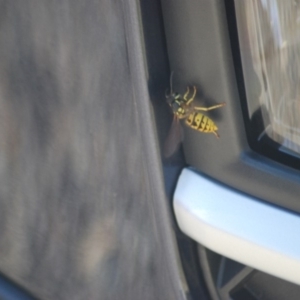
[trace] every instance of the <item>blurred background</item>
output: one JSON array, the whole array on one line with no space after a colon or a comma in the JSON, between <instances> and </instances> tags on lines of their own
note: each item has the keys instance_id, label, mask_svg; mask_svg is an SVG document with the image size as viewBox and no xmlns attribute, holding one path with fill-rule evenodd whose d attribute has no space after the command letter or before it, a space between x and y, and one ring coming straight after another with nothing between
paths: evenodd
<instances>
[{"instance_id":1,"label":"blurred background","mask_svg":"<svg viewBox=\"0 0 300 300\"><path fill-rule=\"evenodd\" d=\"M136 39L133 30L139 28L135 21L137 17L136 1L106 0L39 0L17 1L0 0L0 270L2 274L2 293L6 293L4 288L8 278L37 299L177 299L183 297L180 279L170 232L169 212L164 204L160 207L158 217L156 204L164 201L164 194L157 191L160 180L149 168L149 151L143 141L143 131L136 107L139 101L148 101L146 92L143 97L137 97L133 76L138 72L132 66L140 61L133 53L138 50L129 40Z\"/></svg>"},{"instance_id":2,"label":"blurred background","mask_svg":"<svg viewBox=\"0 0 300 300\"><path fill-rule=\"evenodd\" d=\"M237 14L237 19L242 60L244 68L244 75L246 82L249 116L250 119L258 108L262 108L262 112L264 125L261 135L267 134L273 140L282 146L282 151L295 152L294 156L300 154L300 121L298 116L300 111L299 100L300 65L299 52L300 48L299 44L300 38L300 2L295 0L291 1L269 0L254 0L252 1L235 1Z\"/></svg>"}]
</instances>

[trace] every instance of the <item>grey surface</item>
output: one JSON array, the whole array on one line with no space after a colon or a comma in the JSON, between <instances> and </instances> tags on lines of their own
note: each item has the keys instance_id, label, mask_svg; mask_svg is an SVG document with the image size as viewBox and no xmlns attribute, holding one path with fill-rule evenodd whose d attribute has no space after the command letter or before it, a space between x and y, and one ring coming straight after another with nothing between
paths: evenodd
<instances>
[{"instance_id":1,"label":"grey surface","mask_svg":"<svg viewBox=\"0 0 300 300\"><path fill-rule=\"evenodd\" d=\"M214 0L192 0L184 2L180 0L162 0L162 4L167 44L169 50L170 67L175 73L182 86L180 92L184 90L184 86L191 85L196 85L199 92L195 98L205 105L226 102L226 106L209 114L219 128L220 139L216 139L213 135L200 133L185 126L183 147L187 164L220 182L257 198L290 210L300 213L299 195L300 191L300 172L284 165L280 165L275 161L256 153L250 149L247 139L241 104L247 99L241 99L238 90L238 84L242 85L241 78L237 76L233 54L230 42L228 26L233 21L226 14L226 5L232 1ZM279 158L273 155L274 160ZM174 89L178 87L175 82ZM234 26L231 26L231 33Z\"/></svg>"},{"instance_id":2,"label":"grey surface","mask_svg":"<svg viewBox=\"0 0 300 300\"><path fill-rule=\"evenodd\" d=\"M149 112L144 112L145 122L136 113L140 106L148 108L145 88L136 92L131 74L137 80L142 56L137 56L130 52L134 38L133 28L137 29L137 19L129 14L135 12L134 1L120 1L66 0L54 1L40 0L16 1L2 0L0 4L0 220L0 271L42 299L178 299L180 287L173 249L167 208L163 203L157 216L157 206L164 201L162 188L156 175L159 167L157 162L149 169L150 158L158 158L155 145L146 148L145 124L150 125ZM149 134L148 146L156 137Z\"/></svg>"}]
</instances>

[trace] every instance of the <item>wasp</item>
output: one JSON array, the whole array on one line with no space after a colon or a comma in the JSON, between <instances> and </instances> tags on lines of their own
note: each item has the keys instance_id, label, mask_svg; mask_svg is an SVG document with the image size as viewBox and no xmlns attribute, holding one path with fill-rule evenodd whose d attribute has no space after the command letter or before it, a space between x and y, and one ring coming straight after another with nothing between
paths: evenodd
<instances>
[{"instance_id":1,"label":"wasp","mask_svg":"<svg viewBox=\"0 0 300 300\"><path fill-rule=\"evenodd\" d=\"M194 100L196 96L197 90L196 86L193 86L193 91L191 96L189 98L190 92L190 88L188 85L186 92L183 96L181 94L174 92L172 87L172 83L173 71L170 77L170 94L165 94L167 102L171 108L173 115L174 115L173 120L164 148L164 157L170 157L176 150L180 143L183 139L183 132L182 128L180 124L180 120L185 120L185 124L189 127L200 132L207 133L213 133L219 139L218 128L212 119L205 115L199 111L204 111L204 112L216 109L224 106L225 102L215 105L208 107L195 106Z\"/></svg>"}]
</instances>

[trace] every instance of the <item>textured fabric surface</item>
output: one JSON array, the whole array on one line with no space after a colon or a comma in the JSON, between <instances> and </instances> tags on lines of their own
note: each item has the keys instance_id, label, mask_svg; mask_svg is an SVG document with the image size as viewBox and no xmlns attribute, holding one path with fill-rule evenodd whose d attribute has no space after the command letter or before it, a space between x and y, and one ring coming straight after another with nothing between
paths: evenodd
<instances>
[{"instance_id":1,"label":"textured fabric surface","mask_svg":"<svg viewBox=\"0 0 300 300\"><path fill-rule=\"evenodd\" d=\"M128 55L123 2L115 0L40 0L16 1L0 0L0 7L0 271L41 299L157 299L178 299L178 289L172 277L168 251L161 233L161 224L155 220L150 181L152 175L148 172L137 114Z\"/></svg>"}]
</instances>

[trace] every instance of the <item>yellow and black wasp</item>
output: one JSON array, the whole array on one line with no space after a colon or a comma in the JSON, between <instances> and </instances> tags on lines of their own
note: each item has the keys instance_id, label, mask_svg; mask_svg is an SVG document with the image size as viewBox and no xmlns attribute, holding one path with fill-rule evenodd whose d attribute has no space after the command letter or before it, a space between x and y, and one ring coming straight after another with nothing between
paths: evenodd
<instances>
[{"instance_id":1,"label":"yellow and black wasp","mask_svg":"<svg viewBox=\"0 0 300 300\"><path fill-rule=\"evenodd\" d=\"M170 77L170 94L166 94L167 103L171 106L172 112L174 116L170 131L166 140L164 149L164 153L165 157L170 157L176 150L183 138L183 132L180 123L180 119L185 119L185 124L189 127L201 132L208 133L213 133L219 139L218 128L212 119L198 111L208 111L222 107L225 105L225 102L215 105L208 107L195 106L194 101L197 91L196 87L193 85L193 94L189 99L190 89L188 86L186 93L182 96L181 94L174 92L172 87L172 83L173 71Z\"/></svg>"}]
</instances>

